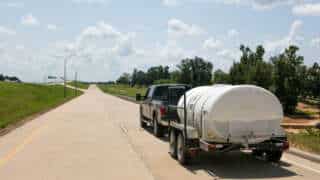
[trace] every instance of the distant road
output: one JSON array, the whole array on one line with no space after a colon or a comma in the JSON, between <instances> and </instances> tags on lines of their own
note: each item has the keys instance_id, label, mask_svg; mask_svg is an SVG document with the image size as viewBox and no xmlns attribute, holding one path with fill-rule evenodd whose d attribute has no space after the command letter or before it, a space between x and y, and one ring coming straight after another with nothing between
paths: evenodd
<instances>
[{"instance_id":1,"label":"distant road","mask_svg":"<svg viewBox=\"0 0 320 180\"><path fill-rule=\"evenodd\" d=\"M90 87L85 94L41 116L6 135L0 138L0 179L7 180L101 180L145 180L153 179L157 180L226 179L320 179L320 165L288 154L284 155L283 161L280 165L268 163L243 153L232 153L221 155L212 155L204 154L195 160L192 165L183 167L169 156L167 140L155 138L152 134L145 130L139 128L139 109L137 105L103 93L95 85Z\"/></svg>"}]
</instances>

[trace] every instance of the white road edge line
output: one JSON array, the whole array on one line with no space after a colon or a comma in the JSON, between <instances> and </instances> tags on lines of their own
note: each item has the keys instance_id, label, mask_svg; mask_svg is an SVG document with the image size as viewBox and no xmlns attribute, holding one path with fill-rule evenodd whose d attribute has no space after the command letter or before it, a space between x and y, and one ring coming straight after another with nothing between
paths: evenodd
<instances>
[{"instance_id":1,"label":"white road edge line","mask_svg":"<svg viewBox=\"0 0 320 180\"><path fill-rule=\"evenodd\" d=\"M320 170L315 169L310 167L299 164L298 162L286 159L285 158L285 162L287 162L291 164L295 164L293 165L306 169L310 171L312 171L316 173L320 174Z\"/></svg>"}]
</instances>

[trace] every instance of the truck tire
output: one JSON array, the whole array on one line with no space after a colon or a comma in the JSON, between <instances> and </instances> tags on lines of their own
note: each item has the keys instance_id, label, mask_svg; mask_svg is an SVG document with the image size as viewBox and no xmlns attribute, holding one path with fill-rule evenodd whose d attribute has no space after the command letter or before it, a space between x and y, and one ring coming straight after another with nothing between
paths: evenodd
<instances>
[{"instance_id":1,"label":"truck tire","mask_svg":"<svg viewBox=\"0 0 320 180\"><path fill-rule=\"evenodd\" d=\"M257 150L253 150L252 153L253 156L258 157L262 157L263 155L263 151Z\"/></svg>"},{"instance_id":2,"label":"truck tire","mask_svg":"<svg viewBox=\"0 0 320 180\"><path fill-rule=\"evenodd\" d=\"M171 129L169 133L169 148L170 152L169 150L171 157L172 157L176 159L177 157L177 138L176 131L173 129Z\"/></svg>"},{"instance_id":3,"label":"truck tire","mask_svg":"<svg viewBox=\"0 0 320 180\"><path fill-rule=\"evenodd\" d=\"M187 154L187 150L185 146L184 139L184 137L182 133L179 133L177 140L177 158L180 164L184 165L188 163L189 158Z\"/></svg>"},{"instance_id":4,"label":"truck tire","mask_svg":"<svg viewBox=\"0 0 320 180\"><path fill-rule=\"evenodd\" d=\"M266 152L266 157L267 161L274 162L279 162L282 156L282 154L283 152L279 150L280 151L270 151Z\"/></svg>"},{"instance_id":5,"label":"truck tire","mask_svg":"<svg viewBox=\"0 0 320 180\"><path fill-rule=\"evenodd\" d=\"M146 128L147 126L146 122L144 121L145 119L142 113L141 108L140 109L140 127L142 128Z\"/></svg>"},{"instance_id":6,"label":"truck tire","mask_svg":"<svg viewBox=\"0 0 320 180\"><path fill-rule=\"evenodd\" d=\"M157 137L162 137L163 135L163 128L158 122L156 116L154 116L153 121L153 134Z\"/></svg>"}]
</instances>

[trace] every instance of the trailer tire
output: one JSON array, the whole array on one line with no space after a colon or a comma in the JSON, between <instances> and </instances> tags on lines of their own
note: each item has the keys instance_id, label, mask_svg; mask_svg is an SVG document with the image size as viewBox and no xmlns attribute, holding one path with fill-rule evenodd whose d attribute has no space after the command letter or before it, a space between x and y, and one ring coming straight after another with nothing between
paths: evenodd
<instances>
[{"instance_id":1,"label":"trailer tire","mask_svg":"<svg viewBox=\"0 0 320 180\"><path fill-rule=\"evenodd\" d=\"M162 137L163 135L163 128L158 122L156 116L154 116L153 119L153 134L157 137Z\"/></svg>"},{"instance_id":2,"label":"trailer tire","mask_svg":"<svg viewBox=\"0 0 320 180\"><path fill-rule=\"evenodd\" d=\"M176 131L173 129L172 128L169 132L169 152L172 158L173 157L175 160L177 157L177 138Z\"/></svg>"},{"instance_id":3,"label":"trailer tire","mask_svg":"<svg viewBox=\"0 0 320 180\"><path fill-rule=\"evenodd\" d=\"M263 151L257 150L253 150L252 153L253 156L258 157L262 157L263 155Z\"/></svg>"},{"instance_id":4,"label":"trailer tire","mask_svg":"<svg viewBox=\"0 0 320 180\"><path fill-rule=\"evenodd\" d=\"M266 157L267 161L274 162L279 162L282 156L283 152L279 150L277 151L270 151L266 152Z\"/></svg>"},{"instance_id":5,"label":"trailer tire","mask_svg":"<svg viewBox=\"0 0 320 180\"><path fill-rule=\"evenodd\" d=\"M184 137L182 133L179 133L177 140L177 158L180 164L184 165L188 163L189 158L187 152L187 150L185 146Z\"/></svg>"}]
</instances>

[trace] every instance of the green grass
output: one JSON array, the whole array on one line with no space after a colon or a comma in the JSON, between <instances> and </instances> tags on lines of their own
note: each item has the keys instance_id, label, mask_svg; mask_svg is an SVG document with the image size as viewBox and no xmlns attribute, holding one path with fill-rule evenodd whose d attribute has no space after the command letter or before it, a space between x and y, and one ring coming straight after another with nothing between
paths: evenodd
<instances>
[{"instance_id":1,"label":"green grass","mask_svg":"<svg viewBox=\"0 0 320 180\"><path fill-rule=\"evenodd\" d=\"M99 85L99 88L103 91L110 94L116 95L125 96L133 98L135 98L137 93L140 93L141 95L145 95L147 88L145 87L131 87L127 85Z\"/></svg>"},{"instance_id":2,"label":"green grass","mask_svg":"<svg viewBox=\"0 0 320 180\"><path fill-rule=\"evenodd\" d=\"M312 119L313 117L313 116L317 115L317 112L311 111L306 110L296 109L294 113L289 115L292 115L290 116L303 117L307 119Z\"/></svg>"},{"instance_id":3,"label":"green grass","mask_svg":"<svg viewBox=\"0 0 320 180\"><path fill-rule=\"evenodd\" d=\"M306 99L302 99L301 101L307 104L312 105L316 105L314 106L320 105L320 99L318 98L319 99L313 98L304 98Z\"/></svg>"},{"instance_id":4,"label":"green grass","mask_svg":"<svg viewBox=\"0 0 320 180\"><path fill-rule=\"evenodd\" d=\"M27 117L37 113L46 111L75 97L74 90L67 88L67 97L64 99L63 86L59 85L54 85L50 86L35 84L20 83L16 83L0 82L0 129L5 127L12 123L14 123ZM77 94L80 95L81 91Z\"/></svg>"},{"instance_id":5,"label":"green grass","mask_svg":"<svg viewBox=\"0 0 320 180\"><path fill-rule=\"evenodd\" d=\"M84 89L88 89L89 85L90 84L79 82L75 83L75 81L74 81L67 83L67 84L74 87L77 85L78 88Z\"/></svg>"},{"instance_id":6,"label":"green grass","mask_svg":"<svg viewBox=\"0 0 320 180\"><path fill-rule=\"evenodd\" d=\"M291 145L300 149L315 153L320 154L320 130L318 129L309 129L297 134L289 133L288 136L289 141Z\"/></svg>"}]
</instances>

